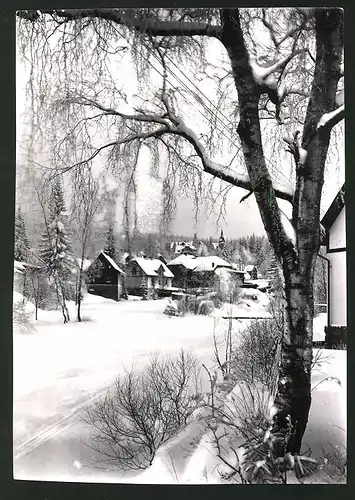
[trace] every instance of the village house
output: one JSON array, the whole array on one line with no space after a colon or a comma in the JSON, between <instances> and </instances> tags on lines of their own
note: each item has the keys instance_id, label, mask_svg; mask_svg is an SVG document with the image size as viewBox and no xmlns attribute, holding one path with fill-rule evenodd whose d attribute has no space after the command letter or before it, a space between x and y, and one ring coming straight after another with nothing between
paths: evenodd
<instances>
[{"instance_id":1,"label":"village house","mask_svg":"<svg viewBox=\"0 0 355 500\"><path fill-rule=\"evenodd\" d=\"M150 295L155 291L171 288L174 275L172 271L168 268L162 260L158 259L150 259L143 257L135 257L130 260L126 266L126 285L127 293L134 295L142 295L142 287L146 287L148 295Z\"/></svg>"},{"instance_id":2,"label":"village house","mask_svg":"<svg viewBox=\"0 0 355 500\"><path fill-rule=\"evenodd\" d=\"M244 280L244 274L234 270L232 265L223 259L217 256L196 257L189 255L180 255L180 256L172 260L167 264L169 268L174 274L173 285L179 288L215 288L216 284L220 279L220 276L215 271L219 269L228 269L233 279L238 280L241 284Z\"/></svg>"},{"instance_id":3,"label":"village house","mask_svg":"<svg viewBox=\"0 0 355 500\"><path fill-rule=\"evenodd\" d=\"M345 197L345 185L343 185L324 216L321 222L325 230L325 236L322 242L326 247L326 251L328 264L328 287L327 310L327 325L325 329L325 344L330 347L340 343L346 344L347 326L347 276L346 253L346 220Z\"/></svg>"},{"instance_id":4,"label":"village house","mask_svg":"<svg viewBox=\"0 0 355 500\"><path fill-rule=\"evenodd\" d=\"M246 265L244 271L247 273L246 278L247 279L255 280L258 278L258 274L257 269L255 265L249 264L251 265Z\"/></svg>"},{"instance_id":5,"label":"village house","mask_svg":"<svg viewBox=\"0 0 355 500\"><path fill-rule=\"evenodd\" d=\"M170 249L172 253L181 254L186 254L193 255L195 254L197 249L194 245L193 242L188 242L182 241L180 242L172 242L170 248Z\"/></svg>"},{"instance_id":6,"label":"village house","mask_svg":"<svg viewBox=\"0 0 355 500\"><path fill-rule=\"evenodd\" d=\"M86 271L86 277L87 289L89 293L118 301L125 295L125 273L114 261L111 257L101 250L98 256L90 265Z\"/></svg>"}]
</instances>

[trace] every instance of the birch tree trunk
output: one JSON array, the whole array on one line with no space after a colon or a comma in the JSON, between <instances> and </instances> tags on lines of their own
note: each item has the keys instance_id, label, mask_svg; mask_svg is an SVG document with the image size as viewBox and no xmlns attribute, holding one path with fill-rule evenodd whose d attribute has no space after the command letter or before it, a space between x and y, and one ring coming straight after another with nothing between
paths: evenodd
<instances>
[{"instance_id":1,"label":"birch tree trunk","mask_svg":"<svg viewBox=\"0 0 355 500\"><path fill-rule=\"evenodd\" d=\"M321 116L334 110L337 86L340 75L342 48L342 11L338 9L315 9L317 51L314 78L303 133L302 147L306 154L306 162L297 165L297 182L293 204L293 224L296 241L292 242L283 227L277 202L273 192L271 179L265 163L258 112L260 92L255 81L241 29L238 10L224 9L221 13L223 24L221 39L227 50L230 58L239 99L240 122L238 128L250 181L268 237L282 266L285 285L286 311L286 326L282 347L277 396L276 395L273 434L285 437L277 440L275 450L280 457L287 451L296 454L300 453L302 439L306 428L311 401L311 375L314 301L313 287L315 264L320 244L320 204L324 175L325 161L328 149L331 128L318 126ZM292 426L291 439L286 439L290 418Z\"/></svg>"}]
</instances>

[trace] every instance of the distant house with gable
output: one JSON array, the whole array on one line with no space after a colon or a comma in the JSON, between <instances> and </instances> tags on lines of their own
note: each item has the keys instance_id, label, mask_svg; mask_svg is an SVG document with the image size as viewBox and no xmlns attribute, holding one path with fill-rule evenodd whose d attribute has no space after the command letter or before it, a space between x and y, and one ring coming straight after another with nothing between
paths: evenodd
<instances>
[{"instance_id":1,"label":"distant house with gable","mask_svg":"<svg viewBox=\"0 0 355 500\"><path fill-rule=\"evenodd\" d=\"M86 279L87 289L89 293L118 301L124 296L125 290L125 273L116 263L112 258L103 251L101 251L98 256L89 266L86 270Z\"/></svg>"},{"instance_id":2,"label":"distant house with gable","mask_svg":"<svg viewBox=\"0 0 355 500\"><path fill-rule=\"evenodd\" d=\"M346 252L346 218L345 195L345 183L334 199L321 221L321 223L325 229L325 236L322 242L326 247L326 251L328 263L328 288L327 311L327 325L325 329L325 339L326 345L331 346L335 345L341 342L346 344L347 326L347 275Z\"/></svg>"},{"instance_id":3,"label":"distant house with gable","mask_svg":"<svg viewBox=\"0 0 355 500\"><path fill-rule=\"evenodd\" d=\"M190 255L182 255L172 260L167 264L169 268L174 274L173 286L181 288L205 288L214 287L216 283L220 278L220 274L216 271L219 269L227 269L233 280L238 280L241 284L244 280L244 274L234 269L230 263L218 256L195 257Z\"/></svg>"},{"instance_id":4,"label":"distant house with gable","mask_svg":"<svg viewBox=\"0 0 355 500\"><path fill-rule=\"evenodd\" d=\"M179 242L172 242L170 247L171 251L172 252L178 254L185 254L194 255L197 249L194 245L192 241L188 242L183 241Z\"/></svg>"},{"instance_id":5,"label":"distant house with gable","mask_svg":"<svg viewBox=\"0 0 355 500\"><path fill-rule=\"evenodd\" d=\"M247 279L256 280L258 276L258 274L256 266L252 264L250 264L245 266L244 271L247 273L246 278Z\"/></svg>"},{"instance_id":6,"label":"distant house with gable","mask_svg":"<svg viewBox=\"0 0 355 500\"><path fill-rule=\"evenodd\" d=\"M170 288L172 287L172 281L174 277L173 273L161 259L151 259L143 257L136 257L129 260L129 261L125 268L126 276L126 288L128 293L134 295L140 295L143 284L147 287L148 294L151 294L154 290Z\"/></svg>"}]
</instances>

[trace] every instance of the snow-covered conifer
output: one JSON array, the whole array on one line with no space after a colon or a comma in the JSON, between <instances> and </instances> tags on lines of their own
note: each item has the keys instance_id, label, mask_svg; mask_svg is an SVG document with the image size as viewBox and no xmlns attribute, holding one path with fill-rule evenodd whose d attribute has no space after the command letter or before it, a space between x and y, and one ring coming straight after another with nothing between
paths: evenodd
<instances>
[{"instance_id":1,"label":"snow-covered conifer","mask_svg":"<svg viewBox=\"0 0 355 500\"><path fill-rule=\"evenodd\" d=\"M28 257L28 252L30 245L27 235L26 230L25 221L22 213L20 207L18 207L15 217L15 231L14 254L14 259L20 261L26 261Z\"/></svg>"},{"instance_id":2,"label":"snow-covered conifer","mask_svg":"<svg viewBox=\"0 0 355 500\"><path fill-rule=\"evenodd\" d=\"M114 260L116 259L116 239L114 233L114 229L113 224L114 223L110 222L106 235L106 239L105 243L104 252L108 255Z\"/></svg>"}]
</instances>

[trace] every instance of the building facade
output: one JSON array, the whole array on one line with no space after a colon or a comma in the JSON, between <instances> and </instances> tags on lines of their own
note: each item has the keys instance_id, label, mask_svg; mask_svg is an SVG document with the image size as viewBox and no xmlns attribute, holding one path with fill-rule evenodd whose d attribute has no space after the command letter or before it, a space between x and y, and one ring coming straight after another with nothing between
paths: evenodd
<instances>
[{"instance_id":1,"label":"building facade","mask_svg":"<svg viewBox=\"0 0 355 500\"><path fill-rule=\"evenodd\" d=\"M174 277L173 273L168 268L162 260L158 259L150 259L142 257L137 257L131 259L125 268L126 276L125 284L126 284L127 293L134 295L141 295L143 287L147 289L148 294L152 294L156 290L170 288L172 285L172 281Z\"/></svg>"},{"instance_id":2,"label":"building facade","mask_svg":"<svg viewBox=\"0 0 355 500\"><path fill-rule=\"evenodd\" d=\"M339 192L321 221L326 233L325 239L322 241L326 246L326 251L328 263L328 279L327 320L325 343L330 346L341 343L346 343L347 327L347 275L346 252L346 218L345 195L345 184Z\"/></svg>"},{"instance_id":3,"label":"building facade","mask_svg":"<svg viewBox=\"0 0 355 500\"><path fill-rule=\"evenodd\" d=\"M125 295L125 272L115 263L113 259L104 252L102 250L97 258L93 261L86 271L86 279L87 289L89 293L118 301Z\"/></svg>"}]
</instances>

